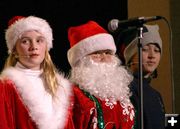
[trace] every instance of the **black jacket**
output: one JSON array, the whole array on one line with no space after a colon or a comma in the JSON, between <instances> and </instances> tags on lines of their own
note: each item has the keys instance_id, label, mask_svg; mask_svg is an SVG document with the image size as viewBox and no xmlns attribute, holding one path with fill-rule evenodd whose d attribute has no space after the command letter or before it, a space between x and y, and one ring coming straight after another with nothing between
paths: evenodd
<instances>
[{"instance_id":1,"label":"black jacket","mask_svg":"<svg viewBox=\"0 0 180 129\"><path fill-rule=\"evenodd\" d=\"M150 86L150 79L145 79L144 77L143 84L143 104L144 102L143 106L144 114L143 112L144 117L143 122L144 120L144 129L165 129L165 110L163 101L161 96L160 93ZM139 123L140 125L140 123L138 119L138 115L140 115L139 111L138 110L140 99L138 93L138 89L139 85L137 75L134 75L134 79L131 84L130 87L132 93L131 100L131 101L135 108L136 113L135 124L135 129L140 129Z\"/></svg>"}]
</instances>

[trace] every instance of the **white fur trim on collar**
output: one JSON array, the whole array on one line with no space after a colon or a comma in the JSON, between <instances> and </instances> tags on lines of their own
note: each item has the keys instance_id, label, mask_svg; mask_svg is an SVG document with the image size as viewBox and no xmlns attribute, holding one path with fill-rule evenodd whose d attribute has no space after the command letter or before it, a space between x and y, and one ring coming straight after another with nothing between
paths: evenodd
<instances>
[{"instance_id":1,"label":"white fur trim on collar","mask_svg":"<svg viewBox=\"0 0 180 129\"><path fill-rule=\"evenodd\" d=\"M77 62L79 60L85 56L96 51L110 49L108 50L112 50L114 54L116 52L116 48L113 37L112 36L112 35L105 33L101 34L98 34L93 36L87 37L89 38L84 39L79 42L74 46L70 49L69 48L67 55L68 53L67 57L68 55L68 60L71 66L74 66Z\"/></svg>"},{"instance_id":2,"label":"white fur trim on collar","mask_svg":"<svg viewBox=\"0 0 180 129\"><path fill-rule=\"evenodd\" d=\"M38 86L34 87L31 84L28 80L24 75L23 73L14 68L9 68L4 71L3 70L2 76L4 76L8 78L14 82L19 95L21 95L23 103L28 107L29 113L32 119L37 125L39 129L63 129L66 123L67 114L68 112L68 108L70 103L71 89L72 91L71 85L62 75L58 75L59 84L58 90L56 96L59 98L55 99L52 99L51 103L49 103L49 101L44 100L44 95L50 95L46 93L41 93L37 92L37 90ZM47 109L46 110L47 105L51 105L51 110Z\"/></svg>"}]
</instances>

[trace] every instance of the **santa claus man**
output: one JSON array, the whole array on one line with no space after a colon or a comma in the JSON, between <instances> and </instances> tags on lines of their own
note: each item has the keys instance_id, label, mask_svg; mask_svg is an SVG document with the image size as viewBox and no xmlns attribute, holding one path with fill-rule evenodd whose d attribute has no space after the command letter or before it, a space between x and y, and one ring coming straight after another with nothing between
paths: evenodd
<instances>
[{"instance_id":1,"label":"santa claus man","mask_svg":"<svg viewBox=\"0 0 180 129\"><path fill-rule=\"evenodd\" d=\"M132 80L133 77L128 73L124 67L120 65L120 60L115 56L116 49L113 37L103 28L99 24L94 21L88 21L88 22L79 26L73 26L68 29L68 37L71 47L68 51L68 60L72 68L70 75L70 80L75 84L74 93L74 105L73 109L74 113L73 118L75 125L75 129L120 129L132 129L134 124L134 110L129 98L130 96L129 88L128 86Z\"/></svg>"}]
</instances>

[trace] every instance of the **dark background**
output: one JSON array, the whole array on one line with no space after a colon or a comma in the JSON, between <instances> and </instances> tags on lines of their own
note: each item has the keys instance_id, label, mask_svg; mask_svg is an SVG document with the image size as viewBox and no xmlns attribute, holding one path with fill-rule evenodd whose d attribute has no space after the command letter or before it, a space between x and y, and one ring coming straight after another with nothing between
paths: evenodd
<instances>
[{"instance_id":1,"label":"dark background","mask_svg":"<svg viewBox=\"0 0 180 129\"><path fill-rule=\"evenodd\" d=\"M27 16L32 15L40 17L46 19L52 27L53 31L54 38L53 47L50 52L52 59L58 68L66 73L70 70L70 66L67 60L67 51L70 46L67 37L67 31L68 27L72 26L79 25L88 21L89 20L94 20L98 22L102 26L107 30L107 25L110 20L116 18L122 20L127 18L127 0L107 0L109 1L103 0L60 0L40 1L35 0L27 1L20 1L16 0L11 2L6 0L1 0L0 3L0 71L3 67L4 63L7 56L7 50L5 40L5 31L7 27L8 20L16 15L20 15Z\"/></svg>"}]
</instances>

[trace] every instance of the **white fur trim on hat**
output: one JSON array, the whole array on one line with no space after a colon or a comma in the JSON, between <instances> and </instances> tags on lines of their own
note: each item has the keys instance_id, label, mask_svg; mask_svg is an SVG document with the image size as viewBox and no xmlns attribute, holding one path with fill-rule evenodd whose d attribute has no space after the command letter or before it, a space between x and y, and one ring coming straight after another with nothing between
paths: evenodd
<instances>
[{"instance_id":1,"label":"white fur trim on hat","mask_svg":"<svg viewBox=\"0 0 180 129\"><path fill-rule=\"evenodd\" d=\"M9 27L6 31L5 36L6 41L8 49L8 53L11 53L15 45L17 40L19 39L17 38L20 38L23 33L30 30L36 30L42 34L43 34L45 38L47 41L47 46L49 50L51 49L53 45L52 42L53 39L52 30L50 26L46 20L33 16L28 16L30 17L27 17L20 19L11 25Z\"/></svg>"},{"instance_id":2,"label":"white fur trim on hat","mask_svg":"<svg viewBox=\"0 0 180 129\"><path fill-rule=\"evenodd\" d=\"M113 54L114 53L116 52L116 48L115 43L113 37L109 34L104 33L102 34L97 34L84 39L79 42L74 46L70 49L69 48L67 55L68 53L68 60L71 66L73 66L82 58L87 55L97 51L104 50L108 50L106 49L112 50Z\"/></svg>"}]
</instances>

